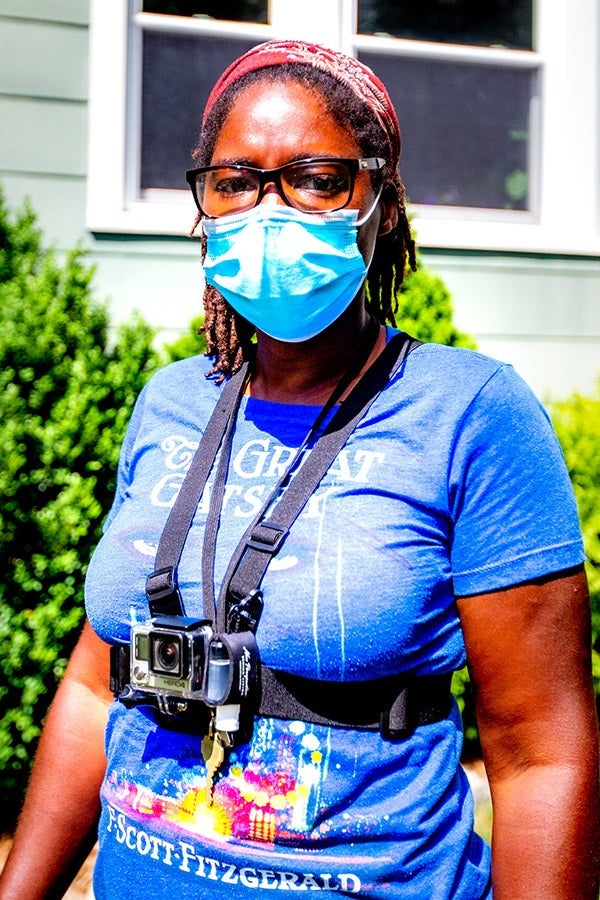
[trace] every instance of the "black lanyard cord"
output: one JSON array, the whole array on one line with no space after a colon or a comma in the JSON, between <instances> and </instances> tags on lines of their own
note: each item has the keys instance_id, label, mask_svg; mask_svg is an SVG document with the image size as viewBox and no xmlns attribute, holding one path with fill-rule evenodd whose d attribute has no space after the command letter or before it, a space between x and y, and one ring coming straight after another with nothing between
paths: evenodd
<instances>
[{"instance_id":1,"label":"black lanyard cord","mask_svg":"<svg viewBox=\"0 0 600 900\"><path fill-rule=\"evenodd\" d=\"M268 518L264 514L272 503L272 495L248 528L233 554L222 584L218 607L218 622L221 627L225 627L228 608L242 602L258 589L271 559L278 552L288 533L291 526L322 479L329 467L373 402L405 360L409 353L422 343L402 333L392 339L338 409L296 474L280 495Z\"/></svg>"},{"instance_id":2,"label":"black lanyard cord","mask_svg":"<svg viewBox=\"0 0 600 900\"><path fill-rule=\"evenodd\" d=\"M215 479L211 493L203 543L202 564L203 602L205 616L221 623L220 630L224 630L225 605L228 579L226 578L217 604L214 591L214 572L217 537L222 508L237 414L239 410L239 403L231 417L223 438ZM361 345L359 352L338 383L319 412L293 457L255 516L241 540L231 562L241 558L250 534L279 496L300 464L307 449L317 442L322 429L336 403L363 368L372 351L379 333L379 323L372 317L367 327L367 338ZM218 613L217 606L223 611Z\"/></svg>"},{"instance_id":3,"label":"black lanyard cord","mask_svg":"<svg viewBox=\"0 0 600 900\"><path fill-rule=\"evenodd\" d=\"M210 489L209 508L207 515L203 540L202 559L202 589L204 616L215 623L217 619L217 608L214 590L214 569L217 537L220 523L223 501L233 442L233 436L240 404L248 379L245 379L242 388L237 396L235 405L232 409L221 442L221 448L218 458L214 482Z\"/></svg>"}]
</instances>

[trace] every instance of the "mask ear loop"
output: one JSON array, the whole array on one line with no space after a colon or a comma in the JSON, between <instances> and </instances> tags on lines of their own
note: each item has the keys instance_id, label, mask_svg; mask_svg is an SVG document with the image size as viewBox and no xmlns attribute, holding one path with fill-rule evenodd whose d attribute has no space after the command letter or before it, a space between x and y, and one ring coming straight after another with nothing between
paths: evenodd
<instances>
[{"instance_id":1,"label":"mask ear loop","mask_svg":"<svg viewBox=\"0 0 600 900\"><path fill-rule=\"evenodd\" d=\"M382 184L373 203L369 210L358 220L353 224L357 228L366 223L370 219L378 205L383 192L383 186ZM376 244L374 240L370 256L368 260L365 260L365 263L367 274L374 257Z\"/></svg>"},{"instance_id":2,"label":"mask ear loop","mask_svg":"<svg viewBox=\"0 0 600 900\"><path fill-rule=\"evenodd\" d=\"M369 209L361 218L356 220L353 224L358 228L364 224L370 219L378 205L383 193L383 184L379 189L379 190L373 203Z\"/></svg>"}]
</instances>

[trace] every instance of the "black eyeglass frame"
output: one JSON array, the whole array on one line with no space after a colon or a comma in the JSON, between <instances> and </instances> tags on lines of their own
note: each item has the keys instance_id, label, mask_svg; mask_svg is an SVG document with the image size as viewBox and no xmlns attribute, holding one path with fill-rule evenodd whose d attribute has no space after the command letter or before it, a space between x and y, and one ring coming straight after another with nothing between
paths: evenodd
<instances>
[{"instance_id":1,"label":"black eyeglass frame","mask_svg":"<svg viewBox=\"0 0 600 900\"><path fill-rule=\"evenodd\" d=\"M368 171L381 172L387 161L381 157L359 158L323 157L316 157L296 160L271 169L262 169L245 165L230 164L214 165L194 168L186 171L186 180L190 187L196 206L203 217L211 219L220 217L206 214L200 204L195 187L197 178L200 174L204 174L221 169L226 169L250 172L258 176L259 184L257 196L254 204L244 210L236 210L231 215L254 208L261 202L267 184L273 183L284 202L292 208L300 209L290 202L287 197L281 181L282 174L287 170L303 164L326 163L343 163L348 167L350 182L348 198L344 204L335 208L308 210L304 209L298 210L310 214L322 215L327 212L334 212L347 207L351 200L354 190L356 175L361 171Z\"/></svg>"}]
</instances>

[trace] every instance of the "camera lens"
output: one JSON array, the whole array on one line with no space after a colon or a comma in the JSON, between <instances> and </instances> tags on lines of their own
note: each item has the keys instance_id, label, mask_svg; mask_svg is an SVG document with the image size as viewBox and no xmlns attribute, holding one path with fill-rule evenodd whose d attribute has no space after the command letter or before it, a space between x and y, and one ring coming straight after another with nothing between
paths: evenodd
<instances>
[{"instance_id":1,"label":"camera lens","mask_svg":"<svg viewBox=\"0 0 600 900\"><path fill-rule=\"evenodd\" d=\"M158 674L163 673L177 676L181 676L181 644L178 636L158 637L154 634L153 649L153 671Z\"/></svg>"},{"instance_id":2,"label":"camera lens","mask_svg":"<svg viewBox=\"0 0 600 900\"><path fill-rule=\"evenodd\" d=\"M164 669L169 670L175 669L178 667L179 659L179 646L177 642L173 641L165 641L159 643L157 646L157 661Z\"/></svg>"}]
</instances>

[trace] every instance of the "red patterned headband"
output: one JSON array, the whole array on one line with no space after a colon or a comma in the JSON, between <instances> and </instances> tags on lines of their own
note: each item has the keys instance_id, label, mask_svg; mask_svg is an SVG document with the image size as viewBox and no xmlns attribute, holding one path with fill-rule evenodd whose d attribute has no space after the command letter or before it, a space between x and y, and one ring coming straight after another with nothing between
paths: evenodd
<instances>
[{"instance_id":1,"label":"red patterned headband","mask_svg":"<svg viewBox=\"0 0 600 900\"><path fill-rule=\"evenodd\" d=\"M400 128L394 108L384 85L371 69L356 59L345 54L316 44L289 40L278 40L264 43L253 48L233 62L220 77L209 96L204 113L205 122L215 103L233 83L248 73L267 67L289 63L305 64L328 73L345 85L373 112L387 136L390 153L390 163L393 169L397 168L401 146Z\"/></svg>"}]
</instances>

